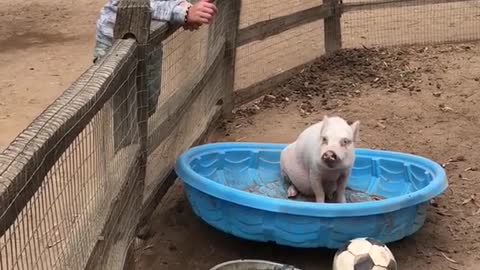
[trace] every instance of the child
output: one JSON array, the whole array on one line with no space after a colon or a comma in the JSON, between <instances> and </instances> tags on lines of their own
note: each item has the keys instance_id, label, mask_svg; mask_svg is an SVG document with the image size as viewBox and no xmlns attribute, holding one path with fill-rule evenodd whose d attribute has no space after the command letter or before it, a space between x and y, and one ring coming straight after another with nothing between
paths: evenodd
<instances>
[{"instance_id":1,"label":"child","mask_svg":"<svg viewBox=\"0 0 480 270\"><path fill-rule=\"evenodd\" d=\"M217 9L212 0L200 0L196 3L192 5L187 0L150 0L150 5L152 13L152 19L167 22L173 25L182 25L185 29L190 31L197 30L202 24L210 24L217 13ZM96 45L95 50L94 63L99 59L105 56L113 44L113 31L115 23L118 3L122 0L108 0L108 2L102 9L97 23L96 36ZM160 68L161 54L159 55L153 55L146 60L147 68L147 90L149 94L149 116L151 116L155 111L160 93L160 83L159 76L161 71Z\"/></svg>"}]
</instances>

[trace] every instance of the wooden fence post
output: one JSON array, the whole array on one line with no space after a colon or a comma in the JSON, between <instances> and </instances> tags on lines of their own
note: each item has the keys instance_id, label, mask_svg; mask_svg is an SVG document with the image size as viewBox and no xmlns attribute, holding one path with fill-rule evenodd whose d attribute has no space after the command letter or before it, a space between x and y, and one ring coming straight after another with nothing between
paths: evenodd
<instances>
[{"instance_id":1,"label":"wooden fence post","mask_svg":"<svg viewBox=\"0 0 480 270\"><path fill-rule=\"evenodd\" d=\"M135 38L137 42L137 56L138 60L136 90L137 88L137 107L138 105L137 115L139 127L141 155L145 161L143 164L146 168L148 128L148 98L146 76L146 67L147 49L150 31L151 17L151 12L149 0L122 0L118 8L117 17L114 32L115 39Z\"/></svg>"},{"instance_id":2,"label":"wooden fence post","mask_svg":"<svg viewBox=\"0 0 480 270\"><path fill-rule=\"evenodd\" d=\"M140 151L138 163L140 173L135 180L138 181L136 190L130 192L140 192L139 196L134 196L138 201L134 202L138 206L135 226L137 226L140 219L140 211L143 201L147 161L148 157L147 149L148 137L148 99L146 75L147 71L146 65L148 41L149 39L151 19L151 12L149 0L122 0L118 8L117 16L114 31L114 39L136 38L137 44L137 57L138 61L137 70L136 90L137 106L137 117L140 143ZM132 241L126 255L124 270L135 269L135 245L136 241ZM122 121L122 116L118 116L119 120Z\"/></svg>"},{"instance_id":3,"label":"wooden fence post","mask_svg":"<svg viewBox=\"0 0 480 270\"><path fill-rule=\"evenodd\" d=\"M121 0L119 4L114 29L114 40L131 38L136 39L138 46L137 54L139 63L137 70L137 93L138 91L137 100L139 109L137 113L139 123L142 125L148 120L141 118L147 109L146 98L147 95L145 78L146 70L145 64L146 52L146 46L148 42L151 20L150 4L148 0ZM136 119L130 119L130 109L131 104L128 103L128 98L131 94L126 91L116 93L113 99L113 107L114 147L115 151L132 143L132 134L130 134L131 125L131 121ZM140 126L140 136L147 135L143 133L142 128L146 129L146 127Z\"/></svg>"},{"instance_id":4,"label":"wooden fence post","mask_svg":"<svg viewBox=\"0 0 480 270\"><path fill-rule=\"evenodd\" d=\"M117 151L124 146L138 142L140 147L134 152L125 152L134 160L127 169L126 175L116 176L111 164L107 164L107 171L113 180L124 177L118 192L112 200L105 225L102 229L101 234L90 256L85 269L91 270L118 269L130 270L135 268L135 232L140 216L140 211L142 206L147 156L147 98L145 76L146 72L145 57L145 49L149 36L151 17L150 5L149 0L121 0L118 7L114 32L114 40L132 38L136 40L136 54L128 57L137 61L135 77L127 76L123 78L135 86L134 93L129 93L130 87L121 87L119 92L112 97L113 121L114 131L113 135L115 150ZM138 128L138 140L129 130ZM137 117L132 117L133 113L129 112L128 108L134 106ZM136 96L136 104L132 104L132 100L127 98L132 95ZM122 155L114 155L118 160L123 161ZM122 76L122 74L114 74L114 76ZM130 76L131 70L127 70Z\"/></svg>"},{"instance_id":5,"label":"wooden fence post","mask_svg":"<svg viewBox=\"0 0 480 270\"><path fill-rule=\"evenodd\" d=\"M342 0L323 0L323 5L332 9L332 16L328 17L324 19L324 36L325 50L327 54L334 52L341 49L342 45L341 24L341 18L342 12L341 10Z\"/></svg>"},{"instance_id":6,"label":"wooden fence post","mask_svg":"<svg viewBox=\"0 0 480 270\"><path fill-rule=\"evenodd\" d=\"M234 106L234 97L235 67L236 59L237 37L239 28L240 14L242 4L242 0L223 0L229 2L228 9L222 12L229 12L225 15L228 21L226 30L227 28L225 51L225 62L226 82L225 93L223 102L224 112L224 119L231 119Z\"/></svg>"}]
</instances>

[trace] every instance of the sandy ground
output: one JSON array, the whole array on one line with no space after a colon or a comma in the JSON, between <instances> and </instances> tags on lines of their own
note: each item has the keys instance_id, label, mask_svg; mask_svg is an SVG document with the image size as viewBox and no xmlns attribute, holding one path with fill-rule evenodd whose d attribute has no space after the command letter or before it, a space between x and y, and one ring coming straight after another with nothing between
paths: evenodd
<instances>
[{"instance_id":1,"label":"sandy ground","mask_svg":"<svg viewBox=\"0 0 480 270\"><path fill-rule=\"evenodd\" d=\"M14 3L10 1L0 0L0 94L0 149L2 149L75 80L91 64L94 45L95 23L99 10L106 0L60 0L53 2L45 0L39 0ZM386 45L420 42L456 41L472 38L480 38L480 27L471 27L479 21L480 1L471 1L467 3L455 3L422 7L411 7L393 10L377 10L349 13L343 16L344 30L343 28L344 47L381 44ZM244 46L238 53L236 88L243 88L254 82L265 79L319 56L323 53L323 22L314 22L254 44ZM260 1L248 0L243 3L240 26L245 27L265 19L287 14L317 5L319 0L268 0Z\"/></svg>"},{"instance_id":2,"label":"sandy ground","mask_svg":"<svg viewBox=\"0 0 480 270\"><path fill-rule=\"evenodd\" d=\"M275 98L253 105L238 112L234 122L226 124L211 140L289 142L307 125L319 119L327 112L362 121L362 146L390 149L420 154L445 163L450 179L450 190L435 203L425 226L417 235L391 245L402 269L461 269L472 270L479 261L479 206L474 198L480 192L479 175L476 162L480 157L473 149L479 142L478 92L480 63L478 43L468 46L447 46L387 51L349 51L326 63L312 67L281 87L294 95L275 94ZM0 0L0 129L0 151L91 64L94 41L95 22L100 8L106 0L56 1L39 0L17 3ZM329 269L333 252L322 250L297 250L271 245L248 242L228 236L210 228L193 215L183 194L181 185L177 184L157 210L152 223L155 234L140 251L140 269L207 269L217 263L230 259L259 258L294 264L305 269ZM393 16L389 12L370 11L368 21L354 13L345 16L345 46L410 43L416 40L424 42L437 41L446 35L451 42L480 35L478 24L479 5L450 4L418 10L414 8L406 9ZM252 81L264 79L307 60L315 54L321 55L322 23L312 23L297 30L285 33L254 46L243 48L238 75L237 88L246 87ZM314 5L314 0L267 0L255 6L253 1L247 1L244 10L254 15L242 17L241 25L246 26L277 14L284 15L298 9ZM423 15L430 14L426 27L419 19ZM369 66L370 57L379 61ZM252 69L248 63L258 66L259 70ZM388 63L383 70L380 61ZM282 2L290 4L282 9Z\"/></svg>"},{"instance_id":3,"label":"sandy ground","mask_svg":"<svg viewBox=\"0 0 480 270\"><path fill-rule=\"evenodd\" d=\"M478 162L480 155L474 148L480 141L478 106L479 101L480 44L381 50L370 49L349 50L325 59L305 69L270 95L238 111L234 120L221 126L211 137L209 141L244 141L286 143L293 141L306 126L322 119L323 115L339 115L350 121L361 120L361 147L391 150L417 154L430 158L444 165L447 171L450 185L446 193L433 201L424 227L413 236L389 245L397 259L400 269L430 269L441 270L454 269L471 270L478 269L480 241L480 205L477 200L480 191ZM242 259L265 259L294 265L304 270L331 269L334 250L303 250L241 240L225 234L211 228L194 215L183 193L182 185L178 182L156 210L152 223L154 236L140 249L140 269L206 269L227 260Z\"/></svg>"},{"instance_id":4,"label":"sandy ground","mask_svg":"<svg viewBox=\"0 0 480 270\"><path fill-rule=\"evenodd\" d=\"M2 131L0 138L0 149L2 149L57 97L90 65L93 57L95 22L100 8L106 2L102 0L82 0L81 2L70 0L49 1L43 0L14 2L1 0L0 6L0 127Z\"/></svg>"}]
</instances>

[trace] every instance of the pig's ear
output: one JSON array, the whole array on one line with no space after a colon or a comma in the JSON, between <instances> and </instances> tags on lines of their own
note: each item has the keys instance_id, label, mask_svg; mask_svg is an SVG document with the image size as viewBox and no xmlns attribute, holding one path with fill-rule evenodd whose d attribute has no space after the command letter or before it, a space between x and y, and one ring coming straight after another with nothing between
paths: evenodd
<instances>
[{"instance_id":1,"label":"pig's ear","mask_svg":"<svg viewBox=\"0 0 480 270\"><path fill-rule=\"evenodd\" d=\"M327 123L329 119L330 118L326 115L324 115L323 120L323 126L326 126Z\"/></svg>"},{"instance_id":2,"label":"pig's ear","mask_svg":"<svg viewBox=\"0 0 480 270\"><path fill-rule=\"evenodd\" d=\"M320 132L322 135L324 130L325 130L328 123L329 118L328 117L326 114L323 118L322 122L322 126Z\"/></svg>"},{"instance_id":3,"label":"pig's ear","mask_svg":"<svg viewBox=\"0 0 480 270\"><path fill-rule=\"evenodd\" d=\"M359 133L360 121L355 121L355 122L351 124L351 127L353 131L353 138L354 142L358 142L360 139Z\"/></svg>"}]
</instances>

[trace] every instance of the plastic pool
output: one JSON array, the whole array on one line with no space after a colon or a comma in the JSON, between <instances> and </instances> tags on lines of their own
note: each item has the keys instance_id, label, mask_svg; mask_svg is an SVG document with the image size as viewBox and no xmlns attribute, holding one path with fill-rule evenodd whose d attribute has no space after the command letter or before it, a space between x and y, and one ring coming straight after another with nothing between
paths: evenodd
<instances>
[{"instance_id":1,"label":"plastic pool","mask_svg":"<svg viewBox=\"0 0 480 270\"><path fill-rule=\"evenodd\" d=\"M230 261L217 265L209 270L253 270L251 269L260 270L301 270L292 266L291 266L264 260L233 260L235 261Z\"/></svg>"},{"instance_id":2,"label":"plastic pool","mask_svg":"<svg viewBox=\"0 0 480 270\"><path fill-rule=\"evenodd\" d=\"M399 240L414 233L423 226L430 200L444 192L448 185L444 169L438 164L428 159L418 156L396 152L362 149L355 150L357 156L349 183L349 188L369 195L373 194L386 199L380 200L358 200L354 203L338 204L328 203L322 204L311 202L286 199L286 187L280 177L280 152L287 145L281 144L238 143L213 143L192 148L181 155L176 162L176 172L185 185L187 197L196 215L215 228L238 237L251 240L265 242L271 241L281 245L310 248L317 247L338 248L347 241L359 237L371 237L387 243ZM350 192L350 201L354 201L355 193Z\"/></svg>"}]
</instances>

